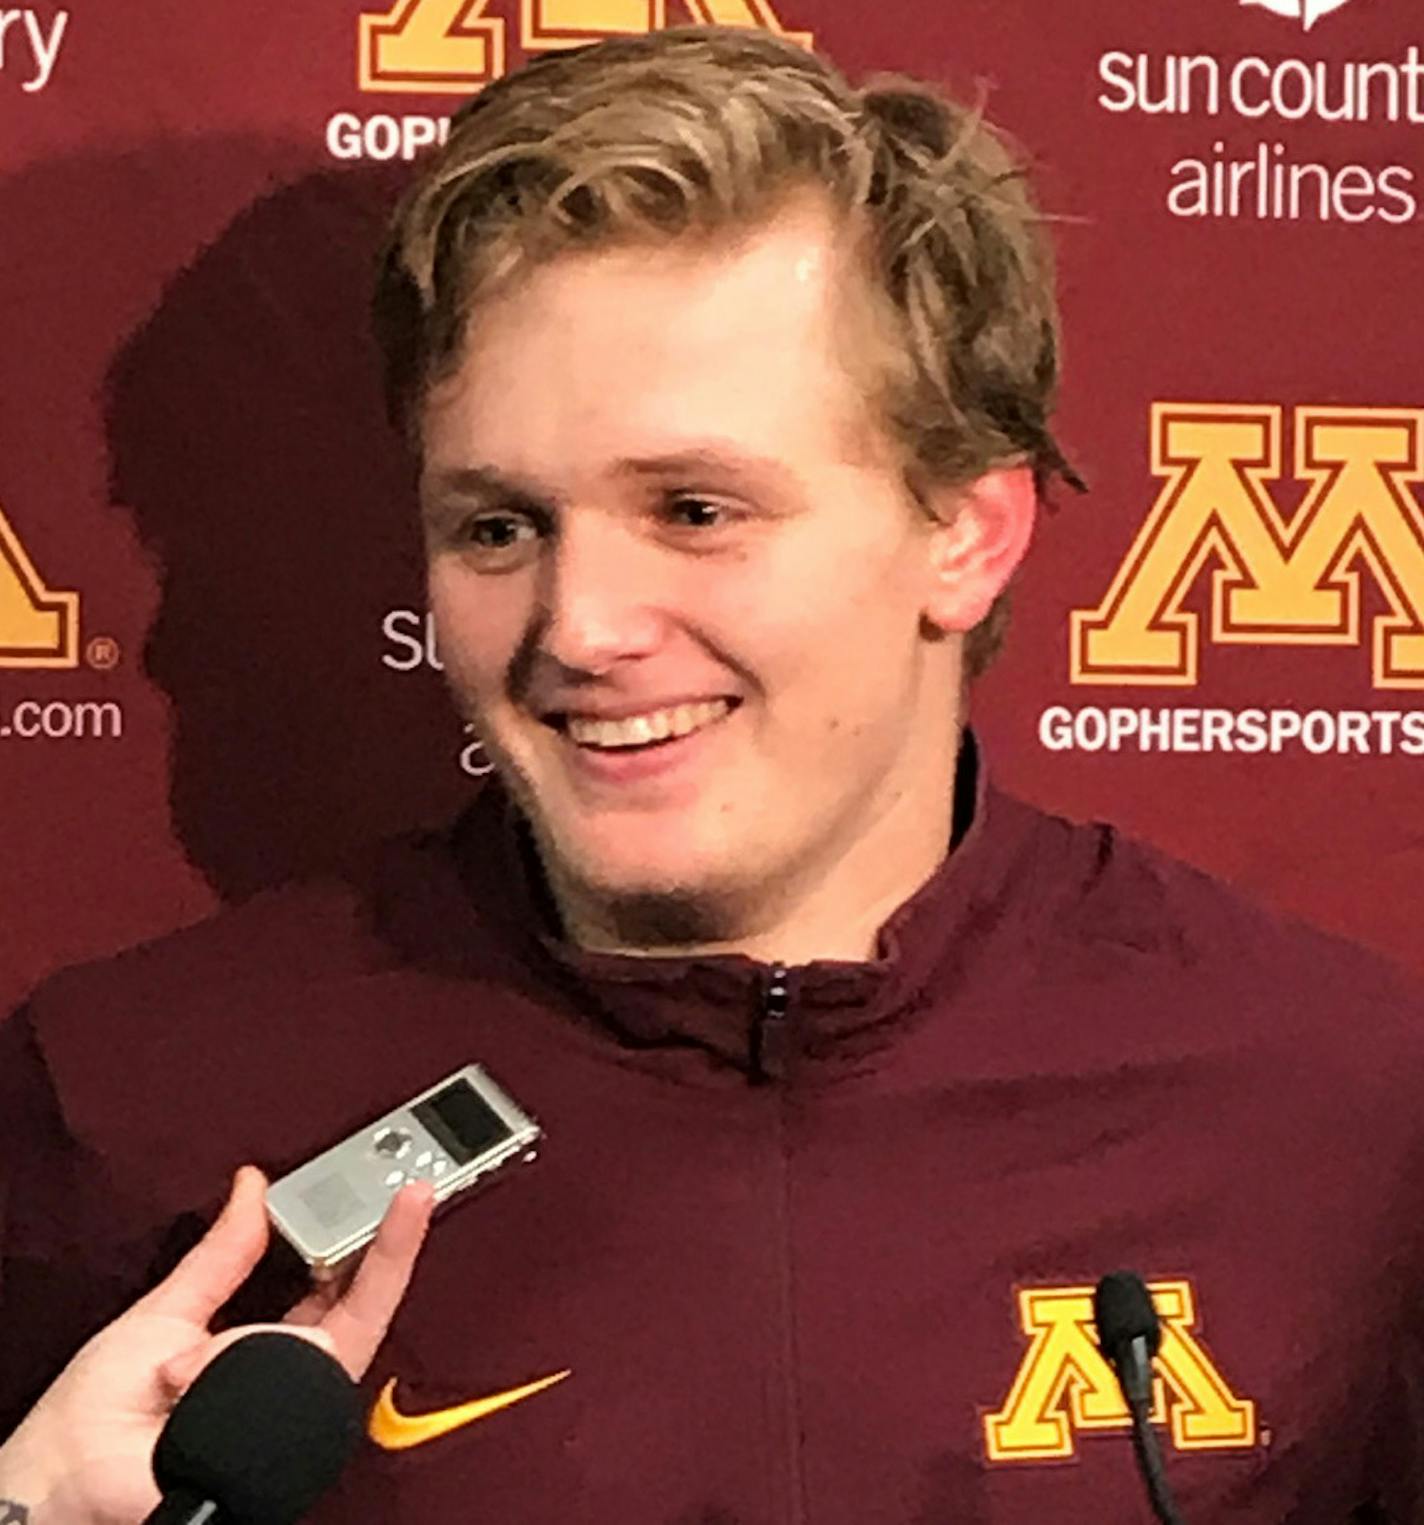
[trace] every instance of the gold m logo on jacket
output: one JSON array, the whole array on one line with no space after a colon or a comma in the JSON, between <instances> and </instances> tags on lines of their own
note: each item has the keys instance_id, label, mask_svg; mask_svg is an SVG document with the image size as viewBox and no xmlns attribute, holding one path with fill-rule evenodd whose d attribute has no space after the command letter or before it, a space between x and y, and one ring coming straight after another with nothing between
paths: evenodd
<instances>
[{"instance_id":1,"label":"gold m logo on jacket","mask_svg":"<svg viewBox=\"0 0 1424 1525\"><path fill-rule=\"evenodd\" d=\"M1361 570L1366 570L1388 612L1375 615L1370 634L1374 685L1383 689L1424 689L1424 512L1409 485L1424 480L1424 410L1299 407L1293 413L1294 478L1307 486L1297 510L1287 518L1266 486L1282 477L1283 410L1277 406L1159 403L1151 411L1152 472L1166 481L1100 606L1071 614L1071 679L1076 684L1191 686L1198 681L1200 618L1181 605L1211 563L1211 640L1223 644L1340 646L1361 644Z\"/></svg>"},{"instance_id":2,"label":"gold m logo on jacket","mask_svg":"<svg viewBox=\"0 0 1424 1525\"><path fill-rule=\"evenodd\" d=\"M1018 1295L1020 1321L1030 1343L1003 1407L983 1419L986 1453L991 1461L1002 1462L1068 1458L1074 1454L1076 1432L1130 1429L1130 1416L1114 1373L1100 1350L1093 1329L1093 1290L1091 1286L1023 1290ZM1235 1395L1195 1335L1196 1313L1192 1287L1185 1279L1148 1283L1162 1326L1162 1344L1156 1359L1152 1419L1157 1424L1169 1424L1172 1443L1180 1450L1251 1449L1257 1442L1256 1404Z\"/></svg>"}]
</instances>

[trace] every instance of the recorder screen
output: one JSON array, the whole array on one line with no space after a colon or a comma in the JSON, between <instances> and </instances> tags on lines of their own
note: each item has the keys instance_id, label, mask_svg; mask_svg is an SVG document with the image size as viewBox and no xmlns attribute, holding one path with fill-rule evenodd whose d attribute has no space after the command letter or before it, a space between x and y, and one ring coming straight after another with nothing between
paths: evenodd
<instances>
[{"instance_id":1,"label":"recorder screen","mask_svg":"<svg viewBox=\"0 0 1424 1525\"><path fill-rule=\"evenodd\" d=\"M463 1164L496 1146L510 1136L512 1130L466 1081L458 1081L412 1109L414 1115L442 1145L453 1161Z\"/></svg>"}]
</instances>

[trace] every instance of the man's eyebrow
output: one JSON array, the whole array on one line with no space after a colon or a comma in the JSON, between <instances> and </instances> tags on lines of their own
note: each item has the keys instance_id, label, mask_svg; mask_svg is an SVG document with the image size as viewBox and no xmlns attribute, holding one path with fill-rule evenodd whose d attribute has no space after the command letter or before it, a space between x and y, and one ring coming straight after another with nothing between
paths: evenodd
<instances>
[{"instance_id":1,"label":"man's eyebrow","mask_svg":"<svg viewBox=\"0 0 1424 1525\"><path fill-rule=\"evenodd\" d=\"M679 478L686 479L686 485L694 485L698 476L737 476L761 479L771 485L789 487L796 483L796 475L777 458L749 454L735 447L715 444L695 445L663 453L621 459L613 465L615 474L664 480Z\"/></svg>"},{"instance_id":2,"label":"man's eyebrow","mask_svg":"<svg viewBox=\"0 0 1424 1525\"><path fill-rule=\"evenodd\" d=\"M716 443L694 445L663 452L621 458L609 464L609 475L694 486L700 480L737 477L753 479L786 490L796 485L797 477L785 464L773 457L750 454L735 447ZM439 469L427 474L421 485L421 496L430 506L457 499L499 500L516 504L557 505L561 497L534 479L484 464Z\"/></svg>"},{"instance_id":3,"label":"man's eyebrow","mask_svg":"<svg viewBox=\"0 0 1424 1525\"><path fill-rule=\"evenodd\" d=\"M523 502L548 502L551 496L538 484L529 479L506 473L487 465L440 469L428 474L421 483L421 495L426 501L434 502L448 498L498 498Z\"/></svg>"}]
</instances>

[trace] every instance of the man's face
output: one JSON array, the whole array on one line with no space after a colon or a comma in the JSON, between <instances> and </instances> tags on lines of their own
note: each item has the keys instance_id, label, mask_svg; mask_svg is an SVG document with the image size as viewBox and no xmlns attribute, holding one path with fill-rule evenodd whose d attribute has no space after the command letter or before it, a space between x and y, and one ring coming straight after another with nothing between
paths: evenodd
<instances>
[{"instance_id":1,"label":"man's face","mask_svg":"<svg viewBox=\"0 0 1424 1525\"><path fill-rule=\"evenodd\" d=\"M850 279L826 214L804 203L739 238L565 255L479 307L456 373L431 391L423 421L423 504L438 647L457 700L530 819L558 895L643 946L720 942L772 927L790 899L834 877L836 867L916 796L949 789L959 640L924 627L934 529L912 499L850 366L853 327L837 294ZM615 722L649 716L646 729Z\"/></svg>"}]
</instances>

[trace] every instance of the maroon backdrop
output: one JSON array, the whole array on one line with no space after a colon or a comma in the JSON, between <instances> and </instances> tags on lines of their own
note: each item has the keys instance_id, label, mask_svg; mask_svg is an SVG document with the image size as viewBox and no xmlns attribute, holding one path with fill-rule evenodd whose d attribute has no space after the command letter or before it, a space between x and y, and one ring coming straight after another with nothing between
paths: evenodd
<instances>
[{"instance_id":1,"label":"maroon backdrop","mask_svg":"<svg viewBox=\"0 0 1424 1525\"><path fill-rule=\"evenodd\" d=\"M1025 795L1077 816L1104 816L1269 899L1424 970L1416 923L1424 845L1418 812L1424 733L1424 548L1419 199L1424 196L1424 87L1416 0L936 0L774 0L525 0L304 0L148 0L143 6L75 2L0 9L0 882L0 1006L52 968L162 933L273 880L350 858L375 836L450 811L478 773L425 651L410 482L378 407L364 312L372 246L393 188L460 96L535 50L613 30L716 19L804 32L853 73L900 67L975 91L1031 151L1058 233L1068 342L1062 431L1093 491L1047 513L1020 584L1010 647L974 700L999 778Z\"/></svg>"}]
</instances>

